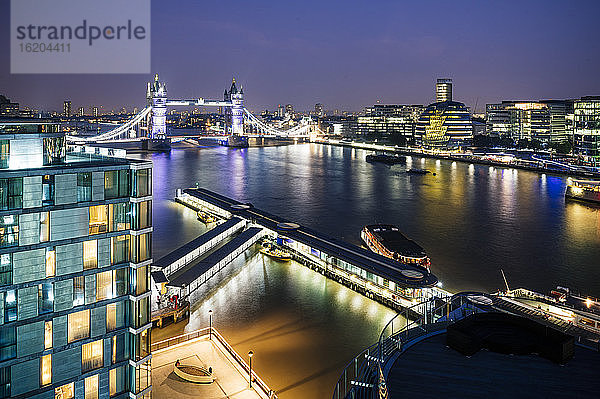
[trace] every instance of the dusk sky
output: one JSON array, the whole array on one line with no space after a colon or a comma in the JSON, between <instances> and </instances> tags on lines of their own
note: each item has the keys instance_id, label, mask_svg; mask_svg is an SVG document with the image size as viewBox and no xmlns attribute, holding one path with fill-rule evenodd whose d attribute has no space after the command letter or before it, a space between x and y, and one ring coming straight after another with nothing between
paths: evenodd
<instances>
[{"instance_id":1,"label":"dusk sky","mask_svg":"<svg viewBox=\"0 0 600 399\"><path fill-rule=\"evenodd\" d=\"M448 76L454 80L454 99L482 111L487 103L510 99L575 98L587 95L600 95L600 1L344 1L270 1L152 1L152 71L157 72L166 83L170 98L219 98L234 76L244 86L246 106L252 110L274 109L279 103L292 103L298 110L311 109L317 101L323 103L327 109L359 110L376 102L426 104L433 101L435 78ZM4 32L0 45L0 93L25 106L59 110L64 99L71 99L74 108L104 105L105 109L144 105L146 75L11 75L9 61L9 1L0 2L0 23Z\"/></svg>"}]
</instances>

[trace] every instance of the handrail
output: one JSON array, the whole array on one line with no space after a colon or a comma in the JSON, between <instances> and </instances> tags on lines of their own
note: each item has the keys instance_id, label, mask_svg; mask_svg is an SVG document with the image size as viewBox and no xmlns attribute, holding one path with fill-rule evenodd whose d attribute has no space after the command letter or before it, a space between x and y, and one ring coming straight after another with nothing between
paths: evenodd
<instances>
[{"instance_id":1,"label":"handrail","mask_svg":"<svg viewBox=\"0 0 600 399\"><path fill-rule=\"evenodd\" d=\"M374 398L379 389L377 381L385 377L381 375L385 365L397 351L403 351L407 347L401 347L402 342L414 341L431 333L439 330L452 320L458 320L466 316L468 312L455 313L467 303L463 300L469 296L483 294L471 292L465 292L446 297L435 297L414 305L395 315L382 330L378 341L361 352L346 365L334 389L333 399L345 399L353 390L355 397L371 397L367 394L361 395L360 389L371 389ZM393 322L400 316L404 316L406 323L402 328L393 333ZM407 316L412 313L423 314L411 322ZM384 348L396 347L391 353L386 354ZM384 335L390 326L392 333L385 339ZM436 306L438 301L442 301L441 306ZM475 304L472 311L477 311ZM442 309L447 311L441 313Z\"/></svg>"},{"instance_id":2,"label":"handrail","mask_svg":"<svg viewBox=\"0 0 600 399\"><path fill-rule=\"evenodd\" d=\"M245 372L250 373L250 368L243 357L240 356L219 332L213 327L206 327L201 329L157 342L151 344L151 352L162 350L167 348L187 341L204 337L212 334L231 356L235 359L238 364ZM278 397L272 389L252 370L252 375L248 377L252 379L253 383L257 386L271 399L278 399Z\"/></svg>"}]
</instances>

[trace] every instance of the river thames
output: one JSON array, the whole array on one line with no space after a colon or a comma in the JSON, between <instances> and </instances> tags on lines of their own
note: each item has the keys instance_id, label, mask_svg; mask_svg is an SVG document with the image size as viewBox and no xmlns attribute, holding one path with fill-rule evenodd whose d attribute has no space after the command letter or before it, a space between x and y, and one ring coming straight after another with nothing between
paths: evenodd
<instances>
[{"instance_id":1,"label":"river thames","mask_svg":"<svg viewBox=\"0 0 600 399\"><path fill-rule=\"evenodd\" d=\"M423 247L431 258L431 268L449 291L476 290L491 292L505 288L500 270L504 269L510 288L525 287L545 293L559 284L588 295L600 297L600 207L564 200L566 178L524 171L408 156L406 165L389 166L364 162L367 151L319 144L298 144L286 146L233 149L221 147L174 149L169 153L146 155L154 162L153 257L157 259L205 231L206 227L196 219L194 212L172 201L176 189L198 185L350 242L360 245L360 229L368 223L393 223ZM258 255L245 254L222 272L222 280L213 282L200 293L202 298L193 306L191 320L153 332L153 340L206 326L208 309L213 309L215 326L224 333L239 353L256 352L253 361L258 372L281 398L330 397L341 369L353 356L375 341L381 328L394 315L392 311L295 263L277 263ZM409 167L426 168L437 175L409 175L404 172Z\"/></svg>"}]
</instances>

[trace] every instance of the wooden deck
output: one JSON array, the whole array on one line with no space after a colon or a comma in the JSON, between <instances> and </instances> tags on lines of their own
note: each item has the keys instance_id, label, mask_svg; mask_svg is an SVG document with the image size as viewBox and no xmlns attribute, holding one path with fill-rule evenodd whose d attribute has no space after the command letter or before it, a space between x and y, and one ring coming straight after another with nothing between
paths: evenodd
<instances>
[{"instance_id":1,"label":"wooden deck","mask_svg":"<svg viewBox=\"0 0 600 399\"><path fill-rule=\"evenodd\" d=\"M388 380L388 390L391 398L483 398L596 398L600 397L600 380L597 376L600 365L600 353L577 347L574 358L562 367L538 356L516 356L499 354L483 350L470 357L463 356L445 345L446 334L442 334L428 339L416 345L400 356L392 368Z\"/></svg>"},{"instance_id":2,"label":"wooden deck","mask_svg":"<svg viewBox=\"0 0 600 399\"><path fill-rule=\"evenodd\" d=\"M166 307L162 308L152 311L151 316L151 320L153 323L156 322L158 327L162 327L163 321L165 319L172 318L174 323L181 319L189 316L189 312L190 306L189 302L185 301L181 306L176 309L173 307Z\"/></svg>"}]
</instances>

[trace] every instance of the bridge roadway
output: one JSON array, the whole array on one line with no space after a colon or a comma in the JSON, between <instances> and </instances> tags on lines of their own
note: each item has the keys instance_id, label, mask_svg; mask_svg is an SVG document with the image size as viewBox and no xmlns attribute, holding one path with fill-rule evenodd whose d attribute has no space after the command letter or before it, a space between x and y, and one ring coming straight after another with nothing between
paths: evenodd
<instances>
[{"instance_id":1,"label":"bridge roadway","mask_svg":"<svg viewBox=\"0 0 600 399\"><path fill-rule=\"evenodd\" d=\"M202 188L178 190L177 201L195 207L204 206L213 210L218 208L223 216L233 216L245 219L250 223L266 229L265 234L278 237L281 243L300 256L314 264L320 264L327 270L334 268L338 274L347 275L354 281L372 287L374 291L383 292L390 298L396 299L395 292L412 292L415 298L419 296L429 296L421 292L422 288L434 287L438 282L437 277L421 266L403 264L355 245L334 238L258 209L249 204L245 204ZM428 295L436 295L433 289Z\"/></svg>"}]
</instances>

